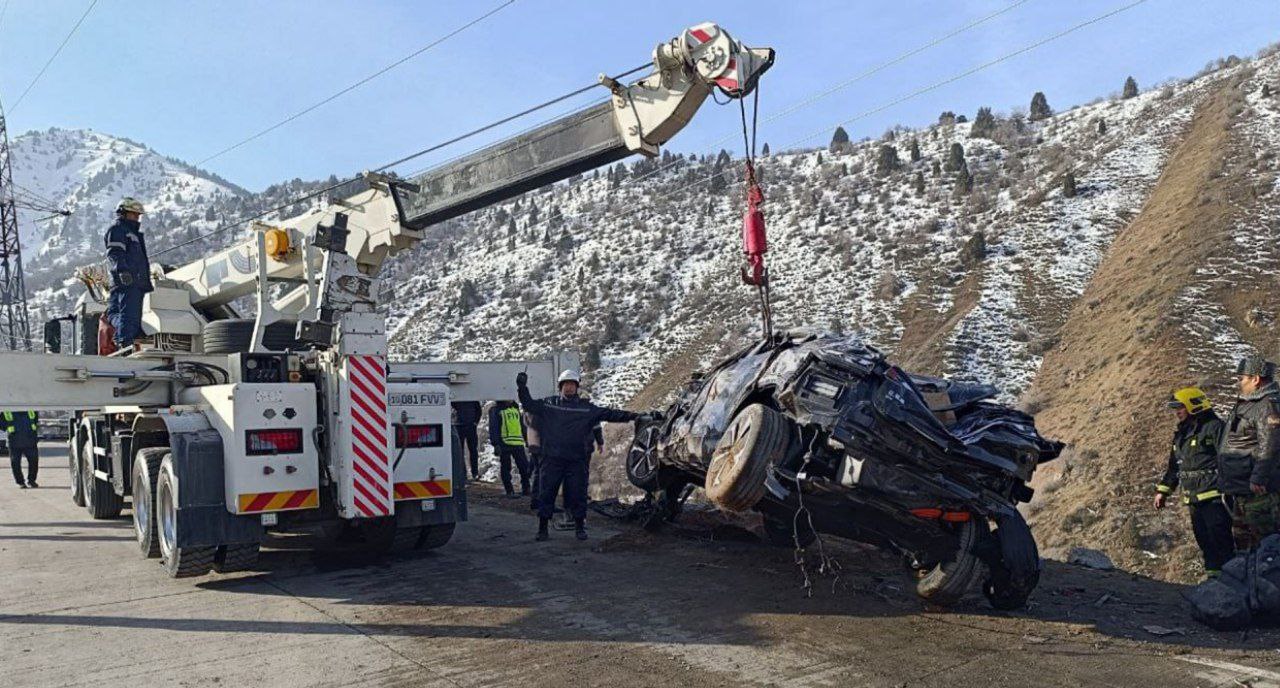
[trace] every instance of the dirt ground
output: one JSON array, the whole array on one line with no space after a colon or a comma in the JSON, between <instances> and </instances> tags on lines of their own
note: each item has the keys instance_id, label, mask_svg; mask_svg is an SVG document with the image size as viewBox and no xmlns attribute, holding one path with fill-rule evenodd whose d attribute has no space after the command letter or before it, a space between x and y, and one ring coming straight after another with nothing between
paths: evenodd
<instances>
[{"instance_id":1,"label":"dirt ground","mask_svg":"<svg viewBox=\"0 0 1280 688\"><path fill-rule=\"evenodd\" d=\"M843 567L838 579L817 578L813 597L804 596L792 555L706 517L655 535L593 513L589 543L556 531L549 543L535 543L526 503L502 498L487 485L473 489L472 516L447 547L433 553L371 562L352 552L316 552L313 536L274 536L257 572L173 582L136 553L129 519L93 522L69 500L65 457L49 445L39 490L0 489L0 686L318 686L645 685L1076 686L1081 685L1280 686L1280 633L1216 634L1194 624L1182 608L1181 587L1119 572L1095 572L1050 561L1030 610L1015 614L993 613L979 596L950 611L926 609L910 592L910 582L892 557L846 543L828 543Z\"/></svg>"}]
</instances>

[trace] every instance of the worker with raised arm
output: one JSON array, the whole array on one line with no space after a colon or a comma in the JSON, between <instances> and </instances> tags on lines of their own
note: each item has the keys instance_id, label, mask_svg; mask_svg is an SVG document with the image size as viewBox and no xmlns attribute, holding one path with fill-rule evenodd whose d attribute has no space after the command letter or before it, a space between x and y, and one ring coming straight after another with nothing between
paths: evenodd
<instances>
[{"instance_id":1,"label":"worker with raised arm","mask_svg":"<svg viewBox=\"0 0 1280 688\"><path fill-rule=\"evenodd\" d=\"M38 448L38 417L35 411L5 411L0 417L7 435L12 473L18 488L38 488L36 481L39 461ZM25 483L21 468L21 461L24 456L27 460L27 470Z\"/></svg>"},{"instance_id":2,"label":"worker with raised arm","mask_svg":"<svg viewBox=\"0 0 1280 688\"><path fill-rule=\"evenodd\" d=\"M499 401L494 403L488 414L490 442L499 459L500 467L500 475L507 497L511 498L519 496L515 493L512 477L512 463L514 462L520 478L521 486L520 496L529 496L529 469L525 451L525 432L519 407L512 401Z\"/></svg>"},{"instance_id":3,"label":"worker with raised arm","mask_svg":"<svg viewBox=\"0 0 1280 688\"><path fill-rule=\"evenodd\" d=\"M106 317L114 330L113 340L117 348L136 347L136 340L142 336L141 322L143 299L146 293L153 291L150 273L150 264L140 222L144 209L142 203L131 197L124 197L116 208L117 221L107 230L104 239L107 255L110 265L110 292Z\"/></svg>"},{"instance_id":4,"label":"worker with raised arm","mask_svg":"<svg viewBox=\"0 0 1280 688\"><path fill-rule=\"evenodd\" d=\"M1206 574L1214 578L1234 553L1230 514L1224 504L1219 486L1218 456L1217 448L1224 426L1205 393L1196 386L1176 390L1166 404L1178 417L1165 474L1157 486L1154 506L1158 509L1165 507L1167 498L1181 487L1182 500L1188 509L1194 537L1202 553Z\"/></svg>"},{"instance_id":5,"label":"worker with raised arm","mask_svg":"<svg viewBox=\"0 0 1280 688\"><path fill-rule=\"evenodd\" d=\"M1231 512L1236 551L1243 552L1254 549L1264 537L1280 531L1280 388L1274 380L1275 365L1257 354L1240 360L1236 371L1239 388L1238 398L1226 421L1226 427L1218 450L1221 487Z\"/></svg>"},{"instance_id":6,"label":"worker with raised arm","mask_svg":"<svg viewBox=\"0 0 1280 688\"><path fill-rule=\"evenodd\" d=\"M558 378L558 395L539 400L533 399L527 387L527 375L522 372L516 378L519 400L524 409L536 418L541 441L542 461L539 483L538 508L539 524L536 540L543 541L549 539L548 524L553 515L556 496L563 484L565 507L574 519L577 540L587 540L585 522L587 503L587 479L591 445L595 429L601 422L631 422L642 416L629 411L598 406L579 396L579 375L574 371L566 371Z\"/></svg>"}]
</instances>

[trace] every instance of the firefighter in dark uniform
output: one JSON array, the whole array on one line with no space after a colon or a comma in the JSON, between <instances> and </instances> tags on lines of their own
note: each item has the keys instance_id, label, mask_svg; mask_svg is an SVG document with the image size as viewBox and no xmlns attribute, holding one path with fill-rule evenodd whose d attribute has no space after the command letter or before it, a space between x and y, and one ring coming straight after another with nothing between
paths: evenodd
<instances>
[{"instance_id":1,"label":"firefighter in dark uniform","mask_svg":"<svg viewBox=\"0 0 1280 688\"><path fill-rule=\"evenodd\" d=\"M38 488L37 481L39 458L38 451L38 416L34 411L16 412L6 411L0 415L8 440L12 473L16 484L21 488ZM28 464L26 478L24 483L20 460L25 456Z\"/></svg>"},{"instance_id":2,"label":"firefighter in dark uniform","mask_svg":"<svg viewBox=\"0 0 1280 688\"><path fill-rule=\"evenodd\" d=\"M500 466L500 475L507 497L516 497L512 477L512 463L514 462L520 476L521 486L520 496L529 496L529 468L525 452L525 432L519 407L512 401L499 401L494 404L488 415L490 442L499 458Z\"/></svg>"},{"instance_id":3,"label":"firefighter in dark uniform","mask_svg":"<svg viewBox=\"0 0 1280 688\"><path fill-rule=\"evenodd\" d=\"M106 232L104 241L110 266L111 284L106 317L114 330L113 338L117 348L136 347L135 341L143 335L141 324L143 299L146 293L153 291L145 239L141 231L140 218L144 211L142 203L130 197L121 200L117 207L117 220Z\"/></svg>"},{"instance_id":4,"label":"firefighter in dark uniform","mask_svg":"<svg viewBox=\"0 0 1280 688\"><path fill-rule=\"evenodd\" d=\"M461 444L469 464L472 480L479 480L478 445L478 424L481 417L482 409L480 402L474 401L453 402L453 426L458 433Z\"/></svg>"},{"instance_id":5,"label":"firefighter in dark uniform","mask_svg":"<svg viewBox=\"0 0 1280 688\"><path fill-rule=\"evenodd\" d=\"M538 502L539 527L536 538L540 541L548 539L548 524L554 513L555 498L563 484L565 507L574 520L578 540L586 540L585 520L587 505L587 483L590 448L596 426L603 422L629 422L641 417L634 412L597 406L579 396L579 378L575 371L566 371L558 378L559 395L539 400L533 399L527 387L527 374L519 373L516 380L520 402L524 409L536 418L542 449Z\"/></svg>"},{"instance_id":6,"label":"firefighter in dark uniform","mask_svg":"<svg viewBox=\"0 0 1280 688\"><path fill-rule=\"evenodd\" d=\"M1219 483L1217 448L1224 426L1204 392L1195 386L1176 390L1166 405L1176 413L1179 422L1175 431L1166 472L1158 485L1154 504L1157 509L1163 508L1169 495L1181 487L1182 500L1188 507L1194 537L1202 553L1206 574L1211 577L1218 576L1222 567L1234 554L1231 517L1222 499Z\"/></svg>"},{"instance_id":7,"label":"firefighter in dark uniform","mask_svg":"<svg viewBox=\"0 0 1280 688\"><path fill-rule=\"evenodd\" d=\"M1266 536L1280 531L1280 388L1274 381L1274 364L1256 355L1241 360L1236 370L1240 392L1233 408L1226 420L1226 427L1219 451L1220 489L1224 492L1232 516L1236 550L1242 552L1253 549Z\"/></svg>"}]
</instances>

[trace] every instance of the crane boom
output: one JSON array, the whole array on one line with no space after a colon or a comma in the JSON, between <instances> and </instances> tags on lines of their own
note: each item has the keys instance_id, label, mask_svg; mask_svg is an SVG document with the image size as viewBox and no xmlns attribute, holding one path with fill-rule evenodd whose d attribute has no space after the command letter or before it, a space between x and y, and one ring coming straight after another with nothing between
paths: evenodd
<instances>
[{"instance_id":1,"label":"crane boom","mask_svg":"<svg viewBox=\"0 0 1280 688\"><path fill-rule=\"evenodd\" d=\"M267 278L274 280L305 280L309 259L312 271L320 272L319 253L306 251L319 227L331 225L339 213L347 216L345 251L365 275L375 276L386 257L419 241L425 228L633 155L653 156L689 122L715 88L731 98L748 96L775 59L773 49L749 49L712 22L690 28L653 50L653 73L627 86L602 75L599 81L611 91L609 100L560 118L528 132L497 143L403 181L376 174L365 175L369 186L327 206L284 221L271 228L260 226L246 241L166 273L165 278L190 290L192 307L206 313L256 290L259 277L256 235L261 231L283 231L273 243L278 250L268 252ZM301 290L291 301L300 302Z\"/></svg>"}]
</instances>

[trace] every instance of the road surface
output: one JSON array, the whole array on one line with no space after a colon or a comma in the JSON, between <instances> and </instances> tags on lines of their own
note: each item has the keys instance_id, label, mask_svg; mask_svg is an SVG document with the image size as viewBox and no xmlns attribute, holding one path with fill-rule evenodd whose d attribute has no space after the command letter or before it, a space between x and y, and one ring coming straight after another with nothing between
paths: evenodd
<instances>
[{"instance_id":1,"label":"road surface","mask_svg":"<svg viewBox=\"0 0 1280 688\"><path fill-rule=\"evenodd\" d=\"M753 542L741 531L698 524L654 536L595 515L587 544L558 531L548 543L533 542L533 522L523 506L476 489L471 518L446 548L429 554L369 563L350 553L314 554L315 537L273 537L256 573L175 581L136 553L129 519L93 521L69 500L65 454L47 444L40 489L23 491L4 484L0 496L0 686L556 686L574 685L803 686L1075 686L1079 685L1280 686L1280 634L1211 634L1183 615L1176 587L1115 572L1098 573L1051 562L1029 613L995 614L978 598L949 613L926 609L909 593L909 582L890 557L851 545L832 543L843 568L839 579L815 576L814 596L805 598L791 552ZM1143 626L1162 627L1173 634L1157 636Z\"/></svg>"}]
</instances>

